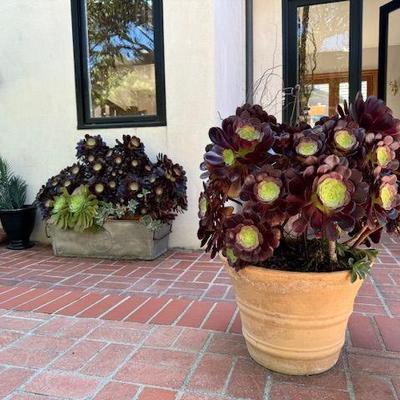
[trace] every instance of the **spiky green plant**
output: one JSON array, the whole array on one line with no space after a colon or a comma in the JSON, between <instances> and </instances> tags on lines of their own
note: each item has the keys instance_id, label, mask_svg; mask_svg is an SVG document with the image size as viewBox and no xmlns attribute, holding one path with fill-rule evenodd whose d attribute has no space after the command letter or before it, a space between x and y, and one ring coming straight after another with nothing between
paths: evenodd
<instances>
[{"instance_id":1,"label":"spiky green plant","mask_svg":"<svg viewBox=\"0 0 400 400\"><path fill-rule=\"evenodd\" d=\"M18 209L23 207L26 200L26 196L27 186L24 180L20 177L16 176L11 172L8 164L5 160L0 157L0 209Z\"/></svg>"}]
</instances>

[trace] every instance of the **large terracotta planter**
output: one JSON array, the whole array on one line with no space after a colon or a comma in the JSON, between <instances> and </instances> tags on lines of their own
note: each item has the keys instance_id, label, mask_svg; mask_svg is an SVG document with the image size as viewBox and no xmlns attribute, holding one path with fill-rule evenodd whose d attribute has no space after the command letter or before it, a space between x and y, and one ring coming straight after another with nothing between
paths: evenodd
<instances>
[{"instance_id":1,"label":"large terracotta planter","mask_svg":"<svg viewBox=\"0 0 400 400\"><path fill-rule=\"evenodd\" d=\"M345 340L345 333L348 319L353 310L354 300L361 285L361 279L351 284L349 272L314 273L289 272L249 266L237 272L225 262L225 267L232 280L241 317L243 334L251 357L260 364L269 369L282 373L293 375L306 375L322 373L334 366L338 359Z\"/></svg>"}]
</instances>

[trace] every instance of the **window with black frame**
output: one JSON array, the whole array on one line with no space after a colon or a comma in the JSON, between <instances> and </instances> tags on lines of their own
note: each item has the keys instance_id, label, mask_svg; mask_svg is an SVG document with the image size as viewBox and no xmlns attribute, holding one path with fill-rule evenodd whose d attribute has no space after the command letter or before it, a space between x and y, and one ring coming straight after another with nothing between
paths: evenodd
<instances>
[{"instance_id":1,"label":"window with black frame","mask_svg":"<svg viewBox=\"0 0 400 400\"><path fill-rule=\"evenodd\" d=\"M376 84L376 71L361 71L362 27L362 0L284 0L283 14L284 28L284 77L285 93L284 116L287 121L302 120L312 125L323 116L335 114L336 105L353 98L358 90L362 89L364 93L372 93Z\"/></svg>"},{"instance_id":2,"label":"window with black frame","mask_svg":"<svg viewBox=\"0 0 400 400\"><path fill-rule=\"evenodd\" d=\"M124 127L135 126L157 126L166 125L165 106L162 5L162 0L71 0L72 8L78 123L79 129Z\"/></svg>"}]
</instances>

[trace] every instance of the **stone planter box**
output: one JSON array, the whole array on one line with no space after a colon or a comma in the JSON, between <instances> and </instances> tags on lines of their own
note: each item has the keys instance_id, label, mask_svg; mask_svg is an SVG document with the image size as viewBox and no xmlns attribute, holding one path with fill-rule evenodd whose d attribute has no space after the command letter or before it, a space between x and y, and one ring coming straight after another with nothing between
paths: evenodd
<instances>
[{"instance_id":1,"label":"stone planter box","mask_svg":"<svg viewBox=\"0 0 400 400\"><path fill-rule=\"evenodd\" d=\"M154 232L149 230L142 224L131 220L117 221L112 220L105 223L102 229L96 232L85 232L81 233L70 230L62 230L51 224L47 224L47 232L52 241L53 252L56 256L79 257L107 258L108 259L133 259L152 260L160 256L168 250L169 234L171 231L171 224L163 224L160 229Z\"/></svg>"}]
</instances>

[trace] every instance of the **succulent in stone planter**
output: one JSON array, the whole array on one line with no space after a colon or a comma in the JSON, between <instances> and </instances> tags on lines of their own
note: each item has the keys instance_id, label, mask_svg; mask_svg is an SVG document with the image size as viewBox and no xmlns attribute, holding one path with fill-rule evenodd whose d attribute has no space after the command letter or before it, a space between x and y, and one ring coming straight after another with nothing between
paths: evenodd
<instances>
[{"instance_id":1,"label":"succulent in stone planter","mask_svg":"<svg viewBox=\"0 0 400 400\"><path fill-rule=\"evenodd\" d=\"M181 212L187 208L186 187L186 173L180 165L173 163L166 155L159 155L153 163L146 154L143 143L136 136L124 135L121 140L117 140L115 147L109 147L99 135L93 136L87 134L77 145L76 150L77 162L49 179L41 188L37 196L37 202L44 218L54 223L62 229L72 229L83 231L102 224L108 219L126 219L140 221L152 227L160 223L169 223ZM75 204L76 211L72 212Z\"/></svg>"}]
</instances>

